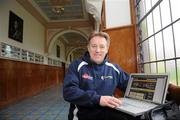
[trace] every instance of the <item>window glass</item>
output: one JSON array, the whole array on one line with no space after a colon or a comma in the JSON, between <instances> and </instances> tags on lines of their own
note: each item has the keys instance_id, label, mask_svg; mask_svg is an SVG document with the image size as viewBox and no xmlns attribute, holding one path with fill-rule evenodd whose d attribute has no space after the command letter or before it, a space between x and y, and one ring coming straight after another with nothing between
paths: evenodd
<instances>
[{"instance_id":1,"label":"window glass","mask_svg":"<svg viewBox=\"0 0 180 120\"><path fill-rule=\"evenodd\" d=\"M151 8L151 0L147 0L145 1L146 9L146 14Z\"/></svg>"},{"instance_id":2,"label":"window glass","mask_svg":"<svg viewBox=\"0 0 180 120\"><path fill-rule=\"evenodd\" d=\"M148 64L144 64L144 72L146 73L150 73L150 65Z\"/></svg>"},{"instance_id":3,"label":"window glass","mask_svg":"<svg viewBox=\"0 0 180 120\"><path fill-rule=\"evenodd\" d=\"M171 26L167 28L163 31L163 32L165 49L165 58L168 59L169 58L173 58L174 56L174 46L172 32L172 27Z\"/></svg>"},{"instance_id":4,"label":"window glass","mask_svg":"<svg viewBox=\"0 0 180 120\"><path fill-rule=\"evenodd\" d=\"M160 5L161 11L161 15L162 19L161 17L162 22L162 26L164 27L171 23L170 11L171 10L166 8L169 8L169 0L163 0Z\"/></svg>"},{"instance_id":5,"label":"window glass","mask_svg":"<svg viewBox=\"0 0 180 120\"><path fill-rule=\"evenodd\" d=\"M158 73L165 73L165 71L164 62L159 62L157 63L158 69Z\"/></svg>"},{"instance_id":6,"label":"window glass","mask_svg":"<svg viewBox=\"0 0 180 120\"><path fill-rule=\"evenodd\" d=\"M178 20L176 19L180 18L180 12L179 14L180 8L180 0L170 0L171 5L172 17L173 21Z\"/></svg>"},{"instance_id":7,"label":"window glass","mask_svg":"<svg viewBox=\"0 0 180 120\"><path fill-rule=\"evenodd\" d=\"M138 70L142 72L150 73L162 73L169 72L171 77L170 79L174 84L178 84L180 87L180 32L180 0L139 0L140 4L137 5L137 19L140 20L140 18L145 17L137 27L139 37L139 41L137 42L142 42L138 44L139 48L138 55ZM149 11L152 9L152 12Z\"/></svg>"},{"instance_id":8,"label":"window glass","mask_svg":"<svg viewBox=\"0 0 180 120\"><path fill-rule=\"evenodd\" d=\"M159 33L155 35L155 36L156 50L157 60L161 60L164 59L163 46L162 36L162 32L159 32Z\"/></svg>"},{"instance_id":9,"label":"window glass","mask_svg":"<svg viewBox=\"0 0 180 120\"><path fill-rule=\"evenodd\" d=\"M177 68L178 80L178 85L180 85L180 59L178 59L177 62Z\"/></svg>"},{"instance_id":10,"label":"window glass","mask_svg":"<svg viewBox=\"0 0 180 120\"><path fill-rule=\"evenodd\" d=\"M144 62L149 62L149 53L148 40L147 40L143 42L142 47L143 53L142 53L144 57L143 56Z\"/></svg>"},{"instance_id":11,"label":"window glass","mask_svg":"<svg viewBox=\"0 0 180 120\"><path fill-rule=\"evenodd\" d=\"M166 72L170 74L170 78L169 79L171 83L176 84L176 73L175 60L170 60L172 61L167 61L166 64Z\"/></svg>"},{"instance_id":12,"label":"window glass","mask_svg":"<svg viewBox=\"0 0 180 120\"><path fill-rule=\"evenodd\" d=\"M136 18L137 22L138 23L140 19L140 8L141 7L137 6L136 12L137 20Z\"/></svg>"},{"instance_id":13,"label":"window glass","mask_svg":"<svg viewBox=\"0 0 180 120\"><path fill-rule=\"evenodd\" d=\"M155 61L156 60L155 51L154 37L150 37L152 38L149 38L149 43L150 57L150 61Z\"/></svg>"},{"instance_id":14,"label":"window glass","mask_svg":"<svg viewBox=\"0 0 180 120\"><path fill-rule=\"evenodd\" d=\"M139 4L140 12L140 20L145 14L145 4L144 0L141 0Z\"/></svg>"},{"instance_id":15,"label":"window glass","mask_svg":"<svg viewBox=\"0 0 180 120\"><path fill-rule=\"evenodd\" d=\"M156 64L157 63L153 63L149 64L151 65L151 73L157 73Z\"/></svg>"},{"instance_id":16,"label":"window glass","mask_svg":"<svg viewBox=\"0 0 180 120\"><path fill-rule=\"evenodd\" d=\"M145 40L143 39L147 38L147 31L146 20L147 19L143 20L140 26L141 30L141 34L140 32L142 40Z\"/></svg>"},{"instance_id":17,"label":"window glass","mask_svg":"<svg viewBox=\"0 0 180 120\"><path fill-rule=\"evenodd\" d=\"M159 0L152 0L152 6L154 6L157 2ZM147 1L148 1L149 0L147 0Z\"/></svg>"},{"instance_id":18,"label":"window glass","mask_svg":"<svg viewBox=\"0 0 180 120\"><path fill-rule=\"evenodd\" d=\"M147 22L148 36L149 36L153 34L153 24L152 17L152 13L150 13L147 18Z\"/></svg>"},{"instance_id":19,"label":"window glass","mask_svg":"<svg viewBox=\"0 0 180 120\"><path fill-rule=\"evenodd\" d=\"M158 6L154 9L153 13L154 23L154 28L155 32L159 31L161 28L160 14L159 10L159 6Z\"/></svg>"},{"instance_id":20,"label":"window glass","mask_svg":"<svg viewBox=\"0 0 180 120\"><path fill-rule=\"evenodd\" d=\"M180 57L180 21L177 22L173 25L174 31L175 42L176 52L176 57Z\"/></svg>"}]
</instances>

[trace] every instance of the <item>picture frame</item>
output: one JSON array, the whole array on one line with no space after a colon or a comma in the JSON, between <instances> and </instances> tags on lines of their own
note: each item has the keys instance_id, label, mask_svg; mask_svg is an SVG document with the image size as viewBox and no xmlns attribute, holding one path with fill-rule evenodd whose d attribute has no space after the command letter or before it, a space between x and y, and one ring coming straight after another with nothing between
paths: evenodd
<instances>
[{"instance_id":1,"label":"picture frame","mask_svg":"<svg viewBox=\"0 0 180 120\"><path fill-rule=\"evenodd\" d=\"M16 15L16 14L11 11L9 11L9 24L8 37L12 39L22 43L23 41L23 19L22 19Z\"/></svg>"}]
</instances>

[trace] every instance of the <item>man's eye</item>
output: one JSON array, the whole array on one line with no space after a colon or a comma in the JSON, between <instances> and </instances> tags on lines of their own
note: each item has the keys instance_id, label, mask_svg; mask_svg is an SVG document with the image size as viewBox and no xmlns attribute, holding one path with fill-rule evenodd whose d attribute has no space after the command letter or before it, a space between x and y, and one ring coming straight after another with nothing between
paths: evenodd
<instances>
[{"instance_id":1,"label":"man's eye","mask_svg":"<svg viewBox=\"0 0 180 120\"><path fill-rule=\"evenodd\" d=\"M100 46L101 49L104 49L106 47L104 46Z\"/></svg>"},{"instance_id":2,"label":"man's eye","mask_svg":"<svg viewBox=\"0 0 180 120\"><path fill-rule=\"evenodd\" d=\"M97 46L96 45L92 45L92 48L96 48Z\"/></svg>"}]
</instances>

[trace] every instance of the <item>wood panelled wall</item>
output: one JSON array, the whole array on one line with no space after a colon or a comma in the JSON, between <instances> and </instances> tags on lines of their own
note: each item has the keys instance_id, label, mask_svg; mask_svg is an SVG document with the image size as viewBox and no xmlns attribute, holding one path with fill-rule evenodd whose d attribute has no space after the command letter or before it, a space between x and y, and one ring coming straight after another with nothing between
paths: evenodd
<instances>
[{"instance_id":1,"label":"wood panelled wall","mask_svg":"<svg viewBox=\"0 0 180 120\"><path fill-rule=\"evenodd\" d=\"M24 98L32 96L52 86L54 86L61 83L63 81L64 75L64 68L57 67L45 65L36 64L32 63L23 62L19 61L15 61L6 59L0 59L0 108L2 108L8 105Z\"/></svg>"},{"instance_id":2,"label":"wood panelled wall","mask_svg":"<svg viewBox=\"0 0 180 120\"><path fill-rule=\"evenodd\" d=\"M120 27L108 29L104 29L103 31L106 32L110 35L111 41L109 50L108 57L111 62L119 65L122 69L128 73L136 73L137 71L137 66L136 51L135 44L136 46L135 38L135 34L134 29L135 29L134 25L130 25L128 26ZM114 95L118 97L122 97L124 93L118 89L117 88Z\"/></svg>"},{"instance_id":3,"label":"wood panelled wall","mask_svg":"<svg viewBox=\"0 0 180 120\"><path fill-rule=\"evenodd\" d=\"M137 72L137 61L136 56L135 37L135 33L134 29L135 29L134 25L130 25L128 26L120 27L108 29L102 30L106 32L110 35L111 41L110 45L109 54L108 52L109 59L112 63L116 63L120 65L126 72L130 73Z\"/></svg>"}]
</instances>

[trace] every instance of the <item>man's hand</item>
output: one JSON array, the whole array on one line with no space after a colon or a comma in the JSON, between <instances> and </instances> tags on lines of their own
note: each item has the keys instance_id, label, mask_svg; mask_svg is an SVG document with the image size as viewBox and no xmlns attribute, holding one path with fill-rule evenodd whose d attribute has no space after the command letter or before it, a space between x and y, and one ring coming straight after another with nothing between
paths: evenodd
<instances>
[{"instance_id":1,"label":"man's hand","mask_svg":"<svg viewBox=\"0 0 180 120\"><path fill-rule=\"evenodd\" d=\"M106 106L112 108L119 107L117 106L121 105L122 101L119 99L112 96L101 96L100 101L100 105L102 106Z\"/></svg>"}]
</instances>

